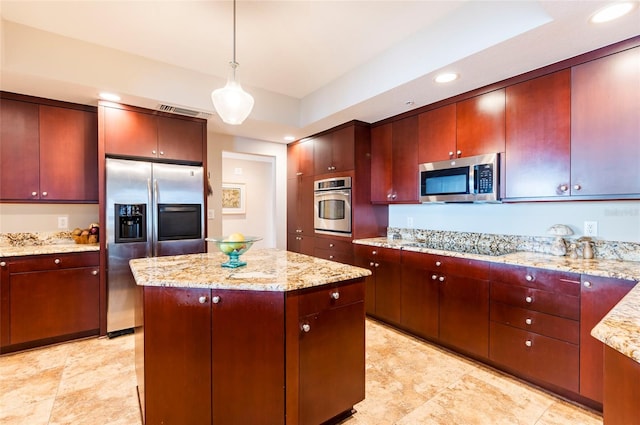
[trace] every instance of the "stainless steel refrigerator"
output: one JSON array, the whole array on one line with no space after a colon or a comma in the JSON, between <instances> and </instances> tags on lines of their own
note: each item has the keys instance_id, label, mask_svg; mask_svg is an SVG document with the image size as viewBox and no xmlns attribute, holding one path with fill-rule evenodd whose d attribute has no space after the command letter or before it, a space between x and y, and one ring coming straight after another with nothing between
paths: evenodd
<instances>
[{"instance_id":1,"label":"stainless steel refrigerator","mask_svg":"<svg viewBox=\"0 0 640 425\"><path fill-rule=\"evenodd\" d=\"M108 292L107 317L107 332L110 337L134 327L134 303L136 286L128 263L129 259L205 252L204 229L204 193L203 168L199 166L169 164L108 158L106 162L106 208L107 288Z\"/></svg>"}]
</instances>

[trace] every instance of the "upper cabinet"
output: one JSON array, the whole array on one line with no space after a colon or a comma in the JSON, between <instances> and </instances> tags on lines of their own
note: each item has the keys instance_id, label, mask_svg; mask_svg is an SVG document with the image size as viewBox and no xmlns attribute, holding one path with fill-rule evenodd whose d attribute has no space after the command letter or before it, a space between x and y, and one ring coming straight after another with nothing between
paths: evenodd
<instances>
[{"instance_id":1,"label":"upper cabinet","mask_svg":"<svg viewBox=\"0 0 640 425\"><path fill-rule=\"evenodd\" d=\"M570 179L570 167L571 71L567 69L513 85L506 88L506 135L505 182L507 198L538 197L556 197L569 195Z\"/></svg>"},{"instance_id":2,"label":"upper cabinet","mask_svg":"<svg viewBox=\"0 0 640 425\"><path fill-rule=\"evenodd\" d=\"M202 163L206 144L206 121L199 119L192 119L185 117L161 115L152 111L147 111L122 105L101 104L102 114L104 120L103 129L105 153L113 155Z\"/></svg>"},{"instance_id":3,"label":"upper cabinet","mask_svg":"<svg viewBox=\"0 0 640 425\"><path fill-rule=\"evenodd\" d=\"M572 67L571 109L571 195L602 196L609 198L622 198L640 194L640 95L640 46L628 50Z\"/></svg>"},{"instance_id":4,"label":"upper cabinet","mask_svg":"<svg viewBox=\"0 0 640 425\"><path fill-rule=\"evenodd\" d=\"M287 179L305 176L314 176L314 143L311 139L303 142L302 141L291 144L287 146Z\"/></svg>"},{"instance_id":5,"label":"upper cabinet","mask_svg":"<svg viewBox=\"0 0 640 425\"><path fill-rule=\"evenodd\" d=\"M11 202L82 202L95 203L98 199L97 119L95 108L3 93L0 109L1 116L0 129L0 200Z\"/></svg>"},{"instance_id":6,"label":"upper cabinet","mask_svg":"<svg viewBox=\"0 0 640 425\"><path fill-rule=\"evenodd\" d=\"M313 155L314 171L316 175L328 173L347 171L354 170L355 126L349 126L332 132L321 135L314 139L314 150Z\"/></svg>"},{"instance_id":7,"label":"upper cabinet","mask_svg":"<svg viewBox=\"0 0 640 425\"><path fill-rule=\"evenodd\" d=\"M412 116L371 128L371 201L375 203L418 203L418 116Z\"/></svg>"},{"instance_id":8,"label":"upper cabinet","mask_svg":"<svg viewBox=\"0 0 640 425\"><path fill-rule=\"evenodd\" d=\"M452 157L456 158L493 153L504 152L505 148L505 89L500 89L477 96L456 103L456 149Z\"/></svg>"},{"instance_id":9,"label":"upper cabinet","mask_svg":"<svg viewBox=\"0 0 640 425\"><path fill-rule=\"evenodd\" d=\"M419 163L432 162L505 151L505 89L500 89L421 113L418 126L419 150L418 155Z\"/></svg>"}]
</instances>

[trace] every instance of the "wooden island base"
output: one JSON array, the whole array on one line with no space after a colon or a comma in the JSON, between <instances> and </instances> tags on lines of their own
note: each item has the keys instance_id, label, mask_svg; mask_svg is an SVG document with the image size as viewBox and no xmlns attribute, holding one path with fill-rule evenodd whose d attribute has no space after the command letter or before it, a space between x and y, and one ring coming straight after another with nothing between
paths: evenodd
<instances>
[{"instance_id":1,"label":"wooden island base","mask_svg":"<svg viewBox=\"0 0 640 425\"><path fill-rule=\"evenodd\" d=\"M364 279L358 278L292 291L235 290L140 286L136 312L136 370L141 411L146 425L170 424L277 425L316 425L341 419L351 414L353 405L365 398Z\"/></svg>"}]
</instances>

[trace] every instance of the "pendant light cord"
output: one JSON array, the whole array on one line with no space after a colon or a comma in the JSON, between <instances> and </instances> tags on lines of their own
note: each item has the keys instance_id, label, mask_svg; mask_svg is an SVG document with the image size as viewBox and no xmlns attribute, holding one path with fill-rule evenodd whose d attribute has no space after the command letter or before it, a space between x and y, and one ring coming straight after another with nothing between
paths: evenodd
<instances>
[{"instance_id":1,"label":"pendant light cord","mask_svg":"<svg viewBox=\"0 0 640 425\"><path fill-rule=\"evenodd\" d=\"M237 65L236 60L236 0L233 0L233 63Z\"/></svg>"}]
</instances>

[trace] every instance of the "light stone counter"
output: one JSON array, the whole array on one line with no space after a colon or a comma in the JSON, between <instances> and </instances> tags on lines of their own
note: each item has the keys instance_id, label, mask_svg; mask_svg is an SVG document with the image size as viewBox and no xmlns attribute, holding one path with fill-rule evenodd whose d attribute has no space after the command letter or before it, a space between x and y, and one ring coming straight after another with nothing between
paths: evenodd
<instances>
[{"instance_id":1,"label":"light stone counter","mask_svg":"<svg viewBox=\"0 0 640 425\"><path fill-rule=\"evenodd\" d=\"M49 254L68 253L99 251L99 244L86 244L64 243L62 244L32 245L30 246L0 246L0 257L4 258L9 257L39 255Z\"/></svg>"},{"instance_id":2,"label":"light stone counter","mask_svg":"<svg viewBox=\"0 0 640 425\"><path fill-rule=\"evenodd\" d=\"M369 270L287 251L272 249L253 249L240 256L242 261L246 261L248 265L234 269L224 268L220 265L227 260L227 256L219 252L139 259L130 260L130 266L137 284L141 286L155 286L224 289L271 291L290 291L364 277L372 274Z\"/></svg>"},{"instance_id":3,"label":"light stone counter","mask_svg":"<svg viewBox=\"0 0 640 425\"><path fill-rule=\"evenodd\" d=\"M596 276L622 279L640 282L640 262L630 261L596 259L588 260L554 256L547 254L528 252L518 252L499 255L488 255L441 250L409 246L416 241L396 240L389 238L381 237L353 241L357 244L375 246L413 251L493 262L584 274ZM615 306L591 332L592 336L623 354L640 363L640 284L638 284Z\"/></svg>"}]
</instances>

